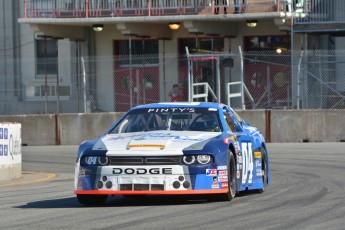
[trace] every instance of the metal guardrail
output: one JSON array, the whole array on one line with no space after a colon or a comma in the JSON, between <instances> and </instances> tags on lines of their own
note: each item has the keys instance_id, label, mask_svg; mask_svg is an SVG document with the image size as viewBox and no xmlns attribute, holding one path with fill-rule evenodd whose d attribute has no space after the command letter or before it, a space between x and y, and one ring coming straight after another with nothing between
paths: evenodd
<instances>
[{"instance_id":1,"label":"metal guardrail","mask_svg":"<svg viewBox=\"0 0 345 230\"><path fill-rule=\"evenodd\" d=\"M280 1L274 0L257 0L237 1L198 0L118 0L23 0L24 4L24 18L55 18L66 17L70 18L95 17L110 17L133 16L145 16L168 15L185 15L206 14L242 13L250 12L263 13L280 11Z\"/></svg>"}]
</instances>

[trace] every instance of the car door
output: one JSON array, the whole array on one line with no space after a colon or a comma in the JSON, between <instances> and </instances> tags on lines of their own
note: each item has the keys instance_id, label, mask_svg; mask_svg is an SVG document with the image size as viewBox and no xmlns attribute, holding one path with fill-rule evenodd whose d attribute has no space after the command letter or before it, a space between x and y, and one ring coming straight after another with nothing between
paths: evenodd
<instances>
[{"instance_id":1,"label":"car door","mask_svg":"<svg viewBox=\"0 0 345 230\"><path fill-rule=\"evenodd\" d=\"M253 150L252 145L253 147L253 139L246 131L243 127L242 123L242 119L231 109L227 109L225 114L226 120L234 135L237 136L238 146L239 144L239 150L236 154L237 164L237 187L239 191L245 190L248 187L252 185L253 181L254 161Z\"/></svg>"}]
</instances>

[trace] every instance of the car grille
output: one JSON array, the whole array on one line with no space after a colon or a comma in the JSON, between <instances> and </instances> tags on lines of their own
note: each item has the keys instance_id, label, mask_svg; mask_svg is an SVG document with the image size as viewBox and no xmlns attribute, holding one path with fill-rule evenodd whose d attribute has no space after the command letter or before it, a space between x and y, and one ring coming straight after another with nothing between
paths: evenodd
<instances>
[{"instance_id":1,"label":"car grille","mask_svg":"<svg viewBox=\"0 0 345 230\"><path fill-rule=\"evenodd\" d=\"M151 184L151 188L150 189L150 184L120 184L120 191L150 191L148 190L155 191L159 191L164 190L164 185L162 184Z\"/></svg>"},{"instance_id":2,"label":"car grille","mask_svg":"<svg viewBox=\"0 0 345 230\"><path fill-rule=\"evenodd\" d=\"M178 164L177 165L181 163L181 156L177 156L151 157L116 157L112 156L111 158L110 156L110 165L174 165Z\"/></svg>"}]
</instances>

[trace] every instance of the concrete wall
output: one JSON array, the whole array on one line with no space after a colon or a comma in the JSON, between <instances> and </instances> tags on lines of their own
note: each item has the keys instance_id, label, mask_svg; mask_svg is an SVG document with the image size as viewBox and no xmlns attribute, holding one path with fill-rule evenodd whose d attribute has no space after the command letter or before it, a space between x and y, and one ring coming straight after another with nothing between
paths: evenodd
<instances>
[{"instance_id":1,"label":"concrete wall","mask_svg":"<svg viewBox=\"0 0 345 230\"><path fill-rule=\"evenodd\" d=\"M269 113L263 110L251 111L242 111L238 112L241 117L252 125L258 127L268 141L275 142L318 142L323 141L332 142L345 141L345 110L302 110L298 111L286 110L273 110ZM88 114L62 114L58 116L52 115L34 115L12 116L0 116L0 121L17 122L22 124L22 143L29 145L53 145L57 144L66 145L75 145L79 144L84 140L96 138L108 130L120 117L124 113L92 113ZM56 124L59 124L59 129L56 131ZM266 125L266 120L271 122Z\"/></svg>"}]
</instances>

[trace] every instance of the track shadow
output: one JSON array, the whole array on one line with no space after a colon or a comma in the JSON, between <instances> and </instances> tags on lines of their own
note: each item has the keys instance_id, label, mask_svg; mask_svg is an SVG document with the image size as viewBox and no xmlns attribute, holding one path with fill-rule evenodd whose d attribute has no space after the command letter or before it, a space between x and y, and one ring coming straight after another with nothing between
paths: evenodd
<instances>
[{"instance_id":1,"label":"track shadow","mask_svg":"<svg viewBox=\"0 0 345 230\"><path fill-rule=\"evenodd\" d=\"M165 205L163 206L172 205L184 205L193 204L204 203L208 200L201 196L172 196L166 195L164 196L143 196L113 197L109 197L105 205L106 206L126 207L133 206L160 206Z\"/></svg>"},{"instance_id":2,"label":"track shadow","mask_svg":"<svg viewBox=\"0 0 345 230\"><path fill-rule=\"evenodd\" d=\"M130 197L116 196L113 197L109 196L105 204L98 206L101 207L115 207L148 206L158 206L165 205L163 206L172 205L183 205L204 203L208 200L202 197L178 196L134 196ZM32 202L20 206L16 206L15 208L26 209L50 209L67 208L71 208L88 207L79 203L76 197L68 197L70 198L65 198L48 200L44 200Z\"/></svg>"},{"instance_id":3,"label":"track shadow","mask_svg":"<svg viewBox=\"0 0 345 230\"><path fill-rule=\"evenodd\" d=\"M32 202L30 202L24 205L18 206L14 207L16 208L27 209L41 209L60 208L73 208L80 207L80 205L76 198L74 197L69 197L71 198L66 198L47 200L43 200Z\"/></svg>"}]
</instances>

